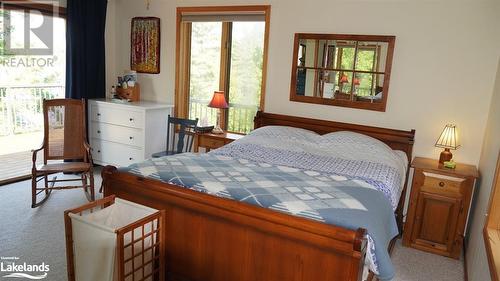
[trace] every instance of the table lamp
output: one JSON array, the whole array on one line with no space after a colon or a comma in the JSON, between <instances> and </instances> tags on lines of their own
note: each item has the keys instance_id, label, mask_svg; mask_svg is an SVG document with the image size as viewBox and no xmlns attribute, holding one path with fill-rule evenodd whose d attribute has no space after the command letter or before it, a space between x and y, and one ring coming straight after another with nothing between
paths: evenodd
<instances>
[{"instance_id":1,"label":"table lamp","mask_svg":"<svg viewBox=\"0 0 500 281\"><path fill-rule=\"evenodd\" d=\"M458 135L457 130L455 125L451 124L447 124L443 130L440 136L435 145L437 147L444 148L440 155L439 163L444 164L444 162L449 162L453 156L449 149L455 150L461 146L458 143Z\"/></svg>"},{"instance_id":2,"label":"table lamp","mask_svg":"<svg viewBox=\"0 0 500 281\"><path fill-rule=\"evenodd\" d=\"M340 81L339 82L339 83L341 86L340 92L343 93L344 91L344 85L345 83L349 83L347 75L343 74L341 77Z\"/></svg>"},{"instance_id":3,"label":"table lamp","mask_svg":"<svg viewBox=\"0 0 500 281\"><path fill-rule=\"evenodd\" d=\"M224 95L224 91L214 91L214 94L212 99L208 105L208 107L215 108L219 109L218 110L217 115L217 122L215 127L212 131L212 133L219 134L221 134L225 132L220 128L221 116L221 110L229 107L227 103Z\"/></svg>"}]
</instances>

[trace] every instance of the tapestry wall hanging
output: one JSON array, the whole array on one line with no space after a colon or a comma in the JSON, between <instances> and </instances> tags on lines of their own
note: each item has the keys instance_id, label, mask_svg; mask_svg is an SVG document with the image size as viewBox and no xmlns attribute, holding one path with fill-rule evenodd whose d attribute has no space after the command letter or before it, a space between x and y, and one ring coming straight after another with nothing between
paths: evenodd
<instances>
[{"instance_id":1,"label":"tapestry wall hanging","mask_svg":"<svg viewBox=\"0 0 500 281\"><path fill-rule=\"evenodd\" d=\"M160 18L152 17L136 17L132 19L131 28L131 69L136 71L139 73L147 73L156 74L160 73Z\"/></svg>"}]
</instances>

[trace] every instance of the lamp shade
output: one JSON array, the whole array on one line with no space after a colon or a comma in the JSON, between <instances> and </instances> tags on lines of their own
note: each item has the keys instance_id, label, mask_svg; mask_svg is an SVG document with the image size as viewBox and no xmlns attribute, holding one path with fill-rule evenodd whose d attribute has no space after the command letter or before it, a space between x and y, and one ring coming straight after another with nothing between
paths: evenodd
<instances>
[{"instance_id":1,"label":"lamp shade","mask_svg":"<svg viewBox=\"0 0 500 281\"><path fill-rule=\"evenodd\" d=\"M451 124L447 124L443 130L440 136L435 145L437 147L448 149L453 149L455 150L460 147L459 143L458 142L458 133L455 125Z\"/></svg>"},{"instance_id":2,"label":"lamp shade","mask_svg":"<svg viewBox=\"0 0 500 281\"><path fill-rule=\"evenodd\" d=\"M224 109L229 107L226 101L223 91L215 91L212 99L208 105L209 107L216 108L220 108Z\"/></svg>"},{"instance_id":3,"label":"lamp shade","mask_svg":"<svg viewBox=\"0 0 500 281\"><path fill-rule=\"evenodd\" d=\"M348 78L345 74L341 76L340 83L348 83L349 81L348 82Z\"/></svg>"},{"instance_id":4,"label":"lamp shade","mask_svg":"<svg viewBox=\"0 0 500 281\"><path fill-rule=\"evenodd\" d=\"M353 79L354 85L358 86L359 84L360 86L360 79L356 78Z\"/></svg>"}]
</instances>

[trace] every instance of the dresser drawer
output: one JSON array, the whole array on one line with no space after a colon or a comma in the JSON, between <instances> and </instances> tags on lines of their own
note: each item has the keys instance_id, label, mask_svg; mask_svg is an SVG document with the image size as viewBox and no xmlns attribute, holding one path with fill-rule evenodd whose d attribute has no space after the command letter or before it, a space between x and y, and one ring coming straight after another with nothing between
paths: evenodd
<instances>
[{"instance_id":1,"label":"dresser drawer","mask_svg":"<svg viewBox=\"0 0 500 281\"><path fill-rule=\"evenodd\" d=\"M204 137L200 138L199 139L199 146L207 148L214 149L221 147L225 145L225 143L223 139L216 139Z\"/></svg>"},{"instance_id":2,"label":"dresser drawer","mask_svg":"<svg viewBox=\"0 0 500 281\"><path fill-rule=\"evenodd\" d=\"M144 134L142 129L138 129L134 128L119 126L110 124L97 122L93 121L92 123L90 135L93 138L120 143L133 146L142 147L144 142Z\"/></svg>"},{"instance_id":3,"label":"dresser drawer","mask_svg":"<svg viewBox=\"0 0 500 281\"><path fill-rule=\"evenodd\" d=\"M92 151L92 156L95 161L107 164L111 164L119 166L127 166L137 162L144 161L144 153L142 149L132 147L125 145L101 140L97 139L91 139Z\"/></svg>"},{"instance_id":4,"label":"dresser drawer","mask_svg":"<svg viewBox=\"0 0 500 281\"><path fill-rule=\"evenodd\" d=\"M421 191L439 194L456 196L460 196L464 193L463 189L464 187L465 179L463 178L454 177L430 172L423 172L423 184L421 188Z\"/></svg>"},{"instance_id":5,"label":"dresser drawer","mask_svg":"<svg viewBox=\"0 0 500 281\"><path fill-rule=\"evenodd\" d=\"M124 126L138 128L144 128L144 113L139 111L124 110L119 108L115 108L110 106L92 105L91 110L91 120L94 121Z\"/></svg>"}]
</instances>

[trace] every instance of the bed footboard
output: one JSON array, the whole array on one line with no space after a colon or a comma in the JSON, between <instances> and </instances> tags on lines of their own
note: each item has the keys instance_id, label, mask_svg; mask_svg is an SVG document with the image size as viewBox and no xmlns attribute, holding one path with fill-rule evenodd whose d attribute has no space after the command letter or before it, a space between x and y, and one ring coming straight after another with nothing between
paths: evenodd
<instances>
[{"instance_id":1,"label":"bed footboard","mask_svg":"<svg viewBox=\"0 0 500 281\"><path fill-rule=\"evenodd\" d=\"M104 192L105 196L113 194L121 198L155 208L166 210L166 229L164 238L166 242L166 264L168 280L201 280L205 281L262 280L270 281L295 280L328 280L356 281L361 280L366 250L366 231L360 228L356 231L346 229L288 215L231 200L220 198L157 181L118 171L115 167L107 166L102 170Z\"/></svg>"}]
</instances>

